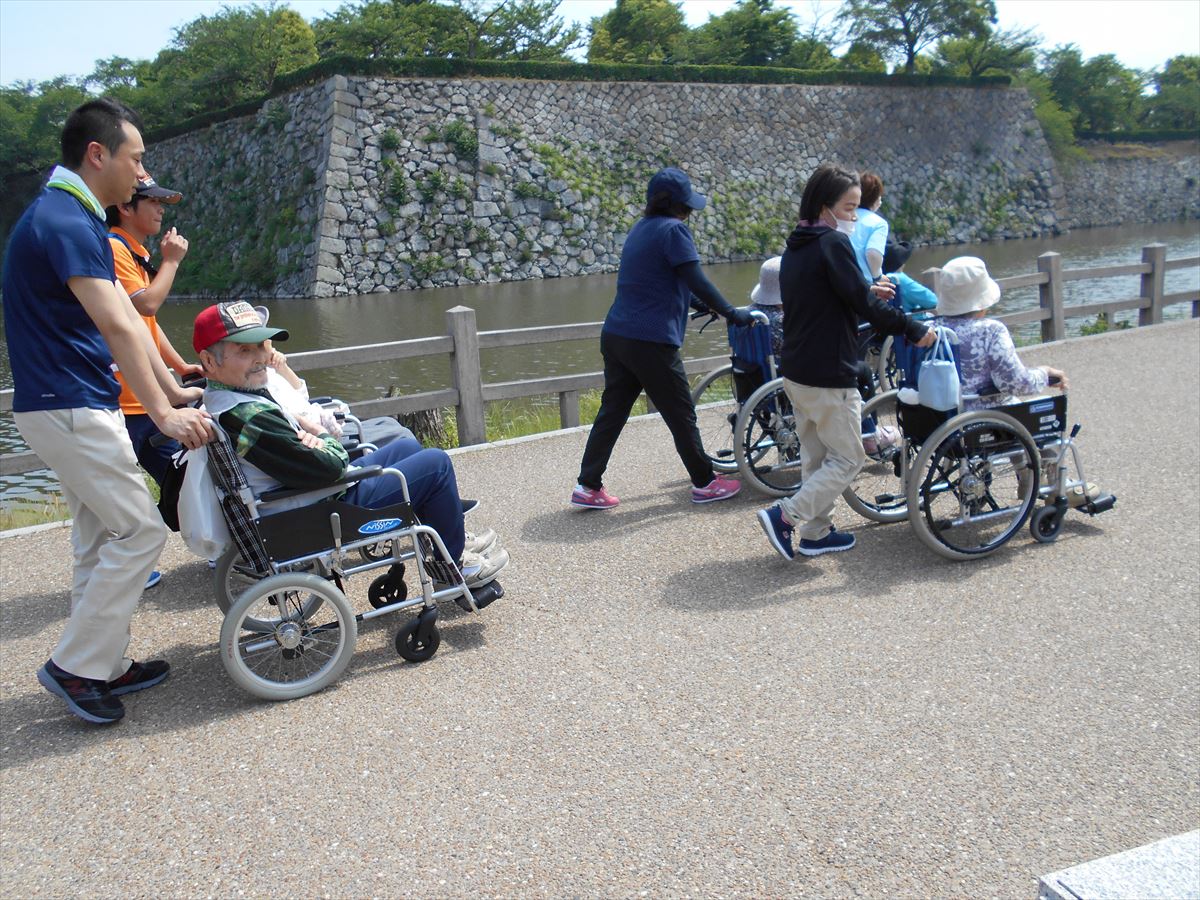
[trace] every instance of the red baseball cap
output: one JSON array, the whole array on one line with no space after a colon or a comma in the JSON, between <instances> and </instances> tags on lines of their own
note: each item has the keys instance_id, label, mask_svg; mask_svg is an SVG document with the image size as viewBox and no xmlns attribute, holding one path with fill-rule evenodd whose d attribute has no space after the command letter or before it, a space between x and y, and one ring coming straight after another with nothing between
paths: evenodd
<instances>
[{"instance_id":1,"label":"red baseball cap","mask_svg":"<svg viewBox=\"0 0 1200 900\"><path fill-rule=\"evenodd\" d=\"M193 333L193 348L198 353L221 341L227 340L237 343L258 343L270 339L285 341L289 336L287 330L265 326L255 307L245 301L216 304L205 309L195 319Z\"/></svg>"}]
</instances>

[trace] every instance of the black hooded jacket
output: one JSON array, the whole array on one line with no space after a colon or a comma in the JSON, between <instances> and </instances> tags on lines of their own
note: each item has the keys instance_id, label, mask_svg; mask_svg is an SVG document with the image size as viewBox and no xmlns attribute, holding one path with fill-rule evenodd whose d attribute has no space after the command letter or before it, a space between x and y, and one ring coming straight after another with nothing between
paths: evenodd
<instances>
[{"instance_id":1,"label":"black hooded jacket","mask_svg":"<svg viewBox=\"0 0 1200 900\"><path fill-rule=\"evenodd\" d=\"M858 266L848 236L824 225L800 225L788 237L780 268L780 284L784 315L784 338L779 372L789 380L812 387L849 388L857 387L858 347L858 323L864 319L878 331L887 334L904 334L915 343L923 337L927 328L902 312L875 298Z\"/></svg>"}]
</instances>

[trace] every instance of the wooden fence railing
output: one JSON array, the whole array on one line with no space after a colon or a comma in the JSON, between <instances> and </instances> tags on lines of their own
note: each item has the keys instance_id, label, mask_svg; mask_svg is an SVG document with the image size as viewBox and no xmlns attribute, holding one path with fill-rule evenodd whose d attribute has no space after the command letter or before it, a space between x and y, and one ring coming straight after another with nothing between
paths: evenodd
<instances>
[{"instance_id":1,"label":"wooden fence railing","mask_svg":"<svg viewBox=\"0 0 1200 900\"><path fill-rule=\"evenodd\" d=\"M361 417L407 413L455 406L460 446L486 442L484 411L487 402L557 394L562 428L580 425L579 392L604 385L601 371L506 382L484 383L479 351L578 340L598 340L601 322L478 332L474 310L461 306L446 311L447 334L443 336L289 354L289 364L295 371L450 354L452 381L450 388L396 397L351 402L352 410ZM1003 290L1038 285L1039 306L998 317L1010 327L1039 321L1043 342L1065 338L1065 319L1138 309L1138 325L1161 323L1165 307L1181 303L1192 303L1191 317L1200 317L1200 290L1164 294L1164 272L1187 267L1200 268L1200 256L1166 260L1164 244L1153 244L1143 248L1142 263L1084 269L1063 270L1060 253L1050 252L1038 256L1036 273L997 279ZM1064 306L1063 286L1067 281L1141 275L1139 295L1121 300ZM0 454L0 476L17 474L45 467L33 452ZM706 371L726 361L724 356L685 360L685 370L690 374ZM931 268L922 273L922 280L936 292L941 271ZM12 409L12 390L0 391L0 413Z\"/></svg>"}]
</instances>

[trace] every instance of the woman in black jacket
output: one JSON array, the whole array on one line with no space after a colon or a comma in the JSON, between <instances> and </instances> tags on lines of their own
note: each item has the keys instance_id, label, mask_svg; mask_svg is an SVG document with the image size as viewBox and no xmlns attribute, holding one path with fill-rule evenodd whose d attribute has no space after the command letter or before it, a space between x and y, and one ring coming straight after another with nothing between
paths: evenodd
<instances>
[{"instance_id":1,"label":"woman in black jacket","mask_svg":"<svg viewBox=\"0 0 1200 900\"><path fill-rule=\"evenodd\" d=\"M857 386L859 321L866 319L880 333L903 334L920 347L933 345L935 333L885 302L895 293L886 279L872 286L860 271L848 236L853 230L862 190L856 173L825 164L814 173L804 188L798 224L787 240L780 267L780 284L784 313L784 341L779 370L795 414L796 430L802 447L803 479L800 491L757 514L773 547L787 559L794 558L793 529L800 528L799 552L808 557L852 548L855 537L834 530L831 515L834 504L865 462L861 430L861 400Z\"/></svg>"}]
</instances>

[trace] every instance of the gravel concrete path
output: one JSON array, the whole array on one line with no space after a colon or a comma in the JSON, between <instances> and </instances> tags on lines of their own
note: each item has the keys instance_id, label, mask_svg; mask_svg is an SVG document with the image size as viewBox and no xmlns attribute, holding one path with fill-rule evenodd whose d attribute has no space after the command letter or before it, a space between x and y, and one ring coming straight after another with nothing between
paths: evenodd
<instances>
[{"instance_id":1,"label":"gravel concrete path","mask_svg":"<svg viewBox=\"0 0 1200 900\"><path fill-rule=\"evenodd\" d=\"M326 692L281 705L257 701L232 686L215 651L220 622L206 566L173 537L162 558L163 584L145 596L134 622L134 656L166 656L175 668L164 686L126 698L128 717L116 727L92 727L74 718L33 679L58 637L67 609L69 541L64 529L0 540L0 747L0 896L594 896L1035 897L1038 875L1195 828L1200 817L1200 531L1197 469L1200 323L1192 321L1031 349L1026 358L1066 368L1088 476L1121 497L1116 510L1093 520L1072 513L1057 544L1035 545L1024 532L995 556L975 563L946 563L923 548L907 525L869 526L840 504L836 523L860 539L854 552L787 564L770 549L756 522L757 496L695 508L661 420L641 418L626 430L607 476L621 508L601 514L566 506L586 434L576 431L458 455L462 491L485 501L471 524L494 524L512 555L506 597L476 617L444 608L441 651L424 665L402 663L391 648L398 616L365 623L348 672ZM364 606L368 575L350 582L352 598Z\"/></svg>"}]
</instances>

